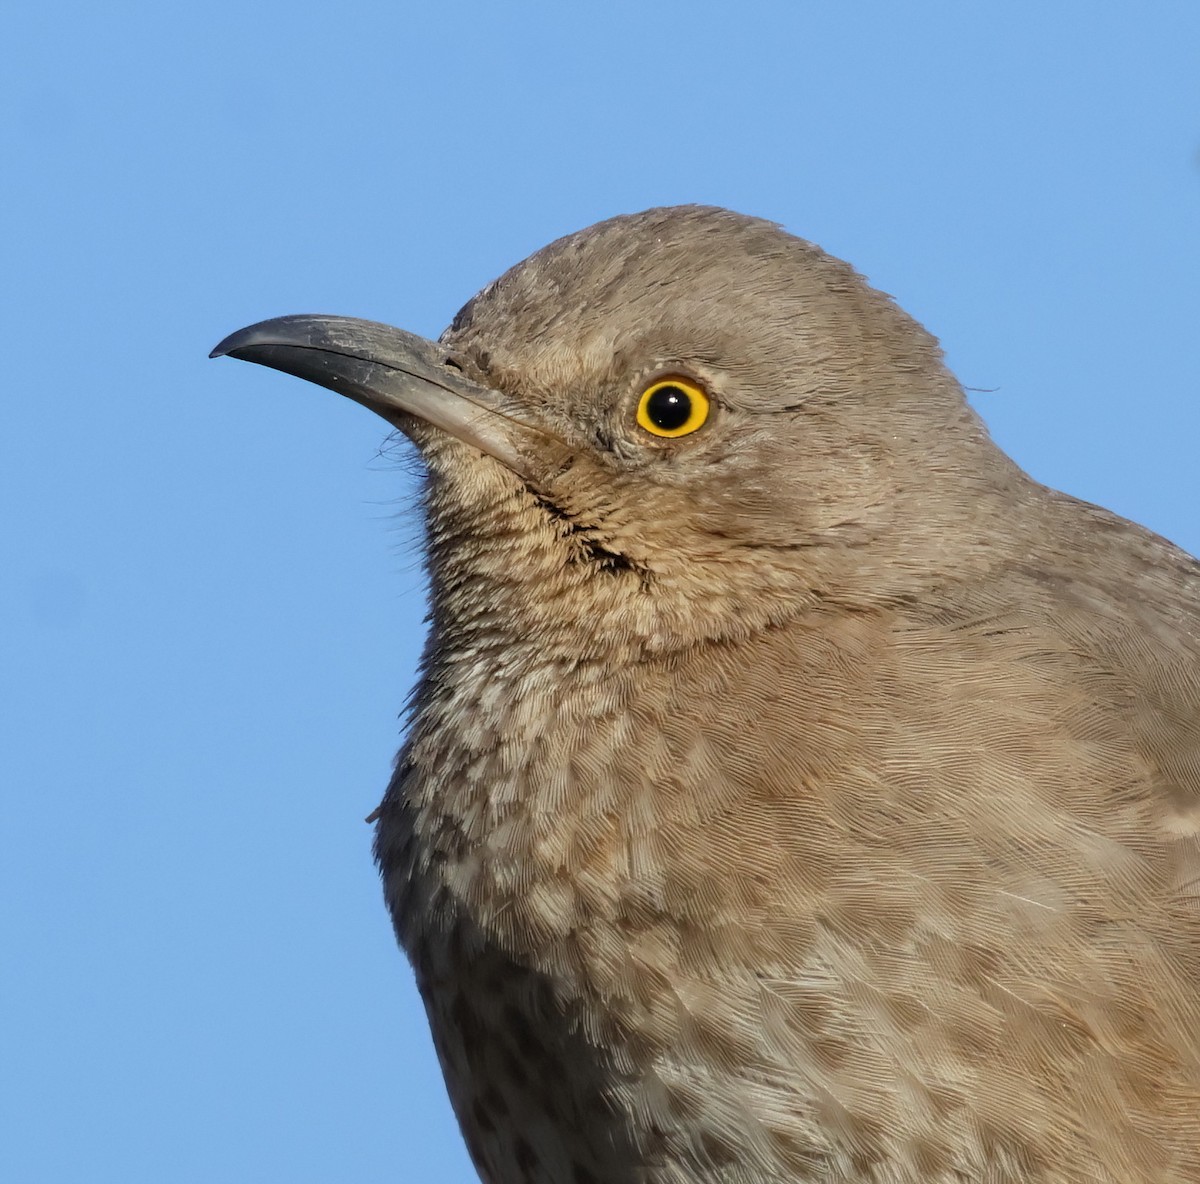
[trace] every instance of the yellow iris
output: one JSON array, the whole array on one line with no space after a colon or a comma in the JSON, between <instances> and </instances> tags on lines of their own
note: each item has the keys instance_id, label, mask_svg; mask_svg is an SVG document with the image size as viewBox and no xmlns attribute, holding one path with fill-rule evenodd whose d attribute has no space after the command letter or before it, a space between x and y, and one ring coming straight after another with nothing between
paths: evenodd
<instances>
[{"instance_id":1,"label":"yellow iris","mask_svg":"<svg viewBox=\"0 0 1200 1184\"><path fill-rule=\"evenodd\" d=\"M639 426L655 436L672 439L688 435L699 429L707 420L710 409L709 399L701 389L691 382L676 376L670 376L656 381L643 392L638 403L636 418Z\"/></svg>"}]
</instances>

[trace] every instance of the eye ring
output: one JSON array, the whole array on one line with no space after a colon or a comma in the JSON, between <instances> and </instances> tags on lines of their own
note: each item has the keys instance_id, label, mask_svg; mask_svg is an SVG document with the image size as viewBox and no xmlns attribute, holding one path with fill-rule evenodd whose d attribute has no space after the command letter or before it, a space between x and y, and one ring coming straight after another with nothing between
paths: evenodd
<instances>
[{"instance_id":1,"label":"eye ring","mask_svg":"<svg viewBox=\"0 0 1200 1184\"><path fill-rule=\"evenodd\" d=\"M675 439L692 434L705 424L710 414L710 400L703 390L693 382L676 375L669 375L656 380L643 390L637 405L636 418L639 427L658 438Z\"/></svg>"}]
</instances>

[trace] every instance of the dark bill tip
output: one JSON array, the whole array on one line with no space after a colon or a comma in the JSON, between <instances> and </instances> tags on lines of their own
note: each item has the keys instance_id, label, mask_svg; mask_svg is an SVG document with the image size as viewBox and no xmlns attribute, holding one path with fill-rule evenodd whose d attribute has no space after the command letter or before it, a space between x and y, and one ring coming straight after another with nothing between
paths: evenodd
<instances>
[{"instance_id":1,"label":"dark bill tip","mask_svg":"<svg viewBox=\"0 0 1200 1184\"><path fill-rule=\"evenodd\" d=\"M388 325L351 318L320 315L293 315L262 321L231 333L213 348L209 357L226 356L262 365L306 379L355 400L404 431L414 417L427 422L490 455L519 473L525 473L526 459L545 431L516 415L499 393L466 377L440 344Z\"/></svg>"},{"instance_id":2,"label":"dark bill tip","mask_svg":"<svg viewBox=\"0 0 1200 1184\"><path fill-rule=\"evenodd\" d=\"M383 324L336 316L300 314L268 319L242 328L228 335L210 351L209 358L228 356L241 358L250 350L280 346L336 352L346 350L355 355L368 335L389 337L403 332ZM433 344L413 335L402 334L425 347Z\"/></svg>"}]
</instances>

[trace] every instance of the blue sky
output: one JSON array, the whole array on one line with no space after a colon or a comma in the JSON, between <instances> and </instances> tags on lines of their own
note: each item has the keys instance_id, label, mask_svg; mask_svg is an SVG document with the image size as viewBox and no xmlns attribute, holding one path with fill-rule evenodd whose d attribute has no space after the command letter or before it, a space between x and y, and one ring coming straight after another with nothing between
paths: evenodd
<instances>
[{"instance_id":1,"label":"blue sky","mask_svg":"<svg viewBox=\"0 0 1200 1184\"><path fill-rule=\"evenodd\" d=\"M0 78L0 266L7 429L0 434L5 563L0 571L0 835L0 1178L25 1182L470 1182L415 993L383 912L364 822L385 783L423 629L422 583L411 521L412 469L373 416L317 387L205 354L229 330L270 315L314 310L364 316L434 335L480 285L548 240L610 215L665 203L703 200L772 218L852 262L935 331L1000 442L1038 478L1118 510L1198 551L1200 328L1200 7L1192 3L496 4L20 4L5 16L6 63Z\"/></svg>"}]
</instances>

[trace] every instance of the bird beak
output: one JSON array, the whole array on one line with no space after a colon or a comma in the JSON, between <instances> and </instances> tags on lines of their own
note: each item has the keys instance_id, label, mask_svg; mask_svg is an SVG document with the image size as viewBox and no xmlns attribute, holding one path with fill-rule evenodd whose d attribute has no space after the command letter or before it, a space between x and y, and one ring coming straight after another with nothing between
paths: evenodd
<instances>
[{"instance_id":1,"label":"bird beak","mask_svg":"<svg viewBox=\"0 0 1200 1184\"><path fill-rule=\"evenodd\" d=\"M432 341L384 324L337 316L297 315L263 321L232 333L211 350L210 357L227 356L264 365L308 380L355 400L406 433L415 416L491 456L526 478L530 462L547 435L541 428L517 417L502 394L469 379L452 362L448 350Z\"/></svg>"}]
</instances>

